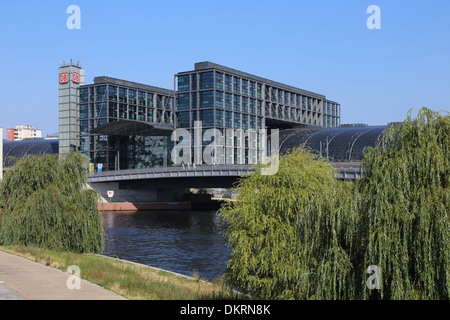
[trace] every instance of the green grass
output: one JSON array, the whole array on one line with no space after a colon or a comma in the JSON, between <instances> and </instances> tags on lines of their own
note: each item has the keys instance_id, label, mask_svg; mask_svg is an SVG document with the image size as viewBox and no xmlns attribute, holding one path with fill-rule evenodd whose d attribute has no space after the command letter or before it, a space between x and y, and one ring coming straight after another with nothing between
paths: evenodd
<instances>
[{"instance_id":1,"label":"green grass","mask_svg":"<svg viewBox=\"0 0 450 320\"><path fill-rule=\"evenodd\" d=\"M203 299L207 300L218 299L238 299L243 298L228 288L219 280L210 283L197 278L192 279L149 267L93 254L81 254L43 249L35 247L13 246L1 246L0 250L26 258L39 263L66 271L68 266L77 265L80 269L82 278L112 291L126 298L134 300L194 300Z\"/></svg>"}]
</instances>

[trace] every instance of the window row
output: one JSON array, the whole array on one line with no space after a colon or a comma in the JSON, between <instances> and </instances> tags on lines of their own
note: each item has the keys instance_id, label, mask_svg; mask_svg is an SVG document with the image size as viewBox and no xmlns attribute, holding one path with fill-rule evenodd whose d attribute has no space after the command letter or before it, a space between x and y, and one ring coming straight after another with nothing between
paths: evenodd
<instances>
[{"instance_id":1,"label":"window row","mask_svg":"<svg viewBox=\"0 0 450 320\"><path fill-rule=\"evenodd\" d=\"M250 115L221 110L208 109L206 110L176 112L176 125L180 128L190 128L195 127L195 121L202 121L202 126L211 127L215 126L220 127L248 130L246 129L262 129L263 119L262 117L258 117L254 115Z\"/></svg>"},{"instance_id":2,"label":"window row","mask_svg":"<svg viewBox=\"0 0 450 320\"><path fill-rule=\"evenodd\" d=\"M84 104L80 105L80 112L79 117L80 119L95 118L114 118L123 119L144 121L160 123L172 123L171 116L172 112L168 111L151 108L130 105L126 104L111 102L101 102L94 104Z\"/></svg>"},{"instance_id":3,"label":"window row","mask_svg":"<svg viewBox=\"0 0 450 320\"><path fill-rule=\"evenodd\" d=\"M99 101L115 101L137 105L142 106L154 107L156 105L157 108L172 109L173 97L171 97L153 93L141 91L109 85L105 86L97 86L80 88L80 103Z\"/></svg>"},{"instance_id":4,"label":"window row","mask_svg":"<svg viewBox=\"0 0 450 320\"><path fill-rule=\"evenodd\" d=\"M196 73L181 75L177 77L178 81L177 91L180 92L193 91L207 89L213 89L213 88L247 96L255 98L262 99L262 84L239 77L230 75L215 71L216 72L210 71L211 72Z\"/></svg>"}]
</instances>

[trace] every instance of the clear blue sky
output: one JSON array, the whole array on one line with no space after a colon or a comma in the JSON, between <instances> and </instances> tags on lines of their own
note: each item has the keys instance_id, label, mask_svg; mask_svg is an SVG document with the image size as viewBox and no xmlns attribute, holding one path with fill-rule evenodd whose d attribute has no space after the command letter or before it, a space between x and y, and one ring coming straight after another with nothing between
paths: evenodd
<instances>
[{"instance_id":1,"label":"clear blue sky","mask_svg":"<svg viewBox=\"0 0 450 320\"><path fill-rule=\"evenodd\" d=\"M57 69L61 60L84 61L87 83L92 83L94 77L105 75L172 89L174 73L193 69L195 62L209 61L325 95L330 99L340 102L342 107L342 123L364 123L374 125L403 120L410 108L417 110L423 106L436 110L450 110L450 1L362 0L269 1L261 0L195 1L129 1L35 0L19 1L0 1L0 64L2 75L0 79L0 127L6 128L21 124L30 124L43 130L44 135L58 132L58 84ZM81 30L70 30L66 27L67 7L74 4L81 8ZM381 10L381 30L369 30L365 24L370 15L365 12L370 5L378 5Z\"/></svg>"}]
</instances>

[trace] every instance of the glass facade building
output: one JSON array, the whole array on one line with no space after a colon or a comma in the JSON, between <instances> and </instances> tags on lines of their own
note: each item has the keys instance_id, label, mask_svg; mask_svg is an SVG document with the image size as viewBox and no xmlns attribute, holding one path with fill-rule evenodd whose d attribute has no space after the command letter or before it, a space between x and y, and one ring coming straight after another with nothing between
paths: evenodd
<instances>
[{"instance_id":1,"label":"glass facade building","mask_svg":"<svg viewBox=\"0 0 450 320\"><path fill-rule=\"evenodd\" d=\"M340 104L327 99L322 95L263 78L209 62L195 63L194 71L181 72L176 75L176 85L177 101L175 113L175 124L177 128L186 128L192 132L196 126L196 120L200 123L203 131L214 128L218 130L221 136L226 137L226 132L230 129L248 132L258 132L262 129L278 129L284 129L304 127L337 128L340 124ZM248 139L244 141L233 143L231 155L224 155L232 159L218 159L218 163L250 164L254 158L261 159L265 151L262 140L257 134L255 139ZM211 141L204 142L203 150Z\"/></svg>"},{"instance_id":2,"label":"glass facade building","mask_svg":"<svg viewBox=\"0 0 450 320\"><path fill-rule=\"evenodd\" d=\"M173 120L174 98L173 91L160 88L107 77L98 77L94 79L94 84L81 86L79 90L79 139L78 150L89 157L97 168L100 163L102 170L133 169L168 165L167 149L170 145L170 134L174 127Z\"/></svg>"},{"instance_id":3,"label":"glass facade building","mask_svg":"<svg viewBox=\"0 0 450 320\"><path fill-rule=\"evenodd\" d=\"M60 67L60 154L75 149L88 156L96 169L108 170L133 169L173 165L174 161L171 157L173 148L177 141L171 141L171 135L175 129L186 129L191 135L191 157L188 163L197 163L194 136L195 129L201 126L201 135L213 128L218 135L207 141L202 140L200 153L204 151L211 144L222 146L226 145L227 152L220 156L214 149L211 153L216 163L239 164L255 163L265 155L265 139L258 132L265 129L287 129L303 127L334 128L340 126L340 105L322 95L297 88L208 62L195 63L195 70L177 73L174 77L174 88L171 90L108 77L95 77L93 84L84 84L85 70L79 66L69 65ZM240 131L247 132L241 136L235 133ZM230 130L234 133L230 138L227 134Z\"/></svg>"}]
</instances>

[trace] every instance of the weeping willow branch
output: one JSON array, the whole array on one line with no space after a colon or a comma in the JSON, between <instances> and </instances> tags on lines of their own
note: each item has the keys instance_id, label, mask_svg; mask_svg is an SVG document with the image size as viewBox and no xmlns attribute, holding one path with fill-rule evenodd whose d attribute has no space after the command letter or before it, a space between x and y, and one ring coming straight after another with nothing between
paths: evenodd
<instances>
[{"instance_id":1,"label":"weeping willow branch","mask_svg":"<svg viewBox=\"0 0 450 320\"><path fill-rule=\"evenodd\" d=\"M92 190L86 190L82 187L86 182L85 159L81 154L73 152L59 159L57 155L33 156L20 160L8 171L0 185L0 245L35 245L40 247L77 252L102 252L104 247L103 228L102 216L97 209L97 193Z\"/></svg>"}]
</instances>

